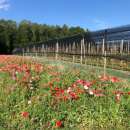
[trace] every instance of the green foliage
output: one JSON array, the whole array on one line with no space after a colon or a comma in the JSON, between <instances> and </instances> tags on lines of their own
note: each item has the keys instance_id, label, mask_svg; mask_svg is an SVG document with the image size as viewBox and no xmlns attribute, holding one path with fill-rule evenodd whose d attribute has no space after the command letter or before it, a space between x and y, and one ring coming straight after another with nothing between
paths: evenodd
<instances>
[{"instance_id":1,"label":"green foliage","mask_svg":"<svg viewBox=\"0 0 130 130\"><path fill-rule=\"evenodd\" d=\"M17 33L17 27L16 22L15 22L11 20L6 21L4 20L0 20L0 53L10 53L13 49L15 43L16 45L16 41L17 35L16 37Z\"/></svg>"},{"instance_id":2,"label":"green foliage","mask_svg":"<svg viewBox=\"0 0 130 130\"><path fill-rule=\"evenodd\" d=\"M14 21L10 20L2 20L4 19L0 20L0 53L11 53L14 48L15 47L17 46L18 47L29 44L29 43L33 43L43 41L50 40L48 39L61 38L66 36L70 36L81 33L84 33L85 31L83 28L79 27L68 27L67 25L59 26L58 25L54 26L43 24L32 23L31 21L24 20L19 23L19 24Z\"/></svg>"}]
</instances>

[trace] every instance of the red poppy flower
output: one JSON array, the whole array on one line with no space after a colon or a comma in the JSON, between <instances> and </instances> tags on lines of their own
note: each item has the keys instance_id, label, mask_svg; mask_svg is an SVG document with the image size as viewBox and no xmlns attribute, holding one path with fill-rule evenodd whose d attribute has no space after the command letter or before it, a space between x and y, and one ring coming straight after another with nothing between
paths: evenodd
<instances>
[{"instance_id":1,"label":"red poppy flower","mask_svg":"<svg viewBox=\"0 0 130 130\"><path fill-rule=\"evenodd\" d=\"M29 112L25 112L27 111L21 113L21 115L22 117L27 118L29 117Z\"/></svg>"},{"instance_id":2,"label":"red poppy flower","mask_svg":"<svg viewBox=\"0 0 130 130\"><path fill-rule=\"evenodd\" d=\"M87 88L91 87L92 83L87 81L85 81L84 84L84 89L89 89Z\"/></svg>"},{"instance_id":3,"label":"red poppy flower","mask_svg":"<svg viewBox=\"0 0 130 130\"><path fill-rule=\"evenodd\" d=\"M104 82L104 81L108 81L109 80L109 76L103 75L104 76L99 76L100 80Z\"/></svg>"},{"instance_id":4,"label":"red poppy flower","mask_svg":"<svg viewBox=\"0 0 130 130\"><path fill-rule=\"evenodd\" d=\"M61 89L57 87L53 88L56 90L54 91L59 91Z\"/></svg>"},{"instance_id":5,"label":"red poppy flower","mask_svg":"<svg viewBox=\"0 0 130 130\"><path fill-rule=\"evenodd\" d=\"M101 90L90 90L87 92L91 95L93 95L97 97L101 97L106 96L102 93L105 91Z\"/></svg>"},{"instance_id":6,"label":"red poppy flower","mask_svg":"<svg viewBox=\"0 0 130 130\"><path fill-rule=\"evenodd\" d=\"M62 89L60 91L61 94L64 94L65 91Z\"/></svg>"},{"instance_id":7,"label":"red poppy flower","mask_svg":"<svg viewBox=\"0 0 130 130\"><path fill-rule=\"evenodd\" d=\"M76 83L72 84L73 89L74 88L77 87Z\"/></svg>"},{"instance_id":8,"label":"red poppy flower","mask_svg":"<svg viewBox=\"0 0 130 130\"><path fill-rule=\"evenodd\" d=\"M56 122L56 127L61 127L62 126L62 122L59 120L57 121Z\"/></svg>"},{"instance_id":9,"label":"red poppy flower","mask_svg":"<svg viewBox=\"0 0 130 130\"><path fill-rule=\"evenodd\" d=\"M66 92L68 93L72 92L72 88L70 87L69 87Z\"/></svg>"},{"instance_id":10,"label":"red poppy flower","mask_svg":"<svg viewBox=\"0 0 130 130\"><path fill-rule=\"evenodd\" d=\"M110 81L114 83L115 82L119 82L120 80L116 77L112 77L111 76Z\"/></svg>"},{"instance_id":11,"label":"red poppy flower","mask_svg":"<svg viewBox=\"0 0 130 130\"><path fill-rule=\"evenodd\" d=\"M68 96L63 96L63 100L66 101L69 99Z\"/></svg>"},{"instance_id":12,"label":"red poppy flower","mask_svg":"<svg viewBox=\"0 0 130 130\"><path fill-rule=\"evenodd\" d=\"M72 99L78 99L79 98L77 94L73 92L71 92L70 95Z\"/></svg>"},{"instance_id":13,"label":"red poppy flower","mask_svg":"<svg viewBox=\"0 0 130 130\"><path fill-rule=\"evenodd\" d=\"M84 81L80 79L76 81L76 83L81 84L83 84Z\"/></svg>"},{"instance_id":14,"label":"red poppy flower","mask_svg":"<svg viewBox=\"0 0 130 130\"><path fill-rule=\"evenodd\" d=\"M121 94L122 96L124 93L124 92L117 90L119 91L115 91L114 94L116 94L115 99L117 103L120 102L121 98Z\"/></svg>"}]
</instances>

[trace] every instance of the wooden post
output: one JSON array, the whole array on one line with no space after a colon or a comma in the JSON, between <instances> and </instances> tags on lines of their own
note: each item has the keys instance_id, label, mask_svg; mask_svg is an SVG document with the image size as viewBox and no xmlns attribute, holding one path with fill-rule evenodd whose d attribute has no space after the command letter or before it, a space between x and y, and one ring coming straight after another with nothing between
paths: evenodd
<instances>
[{"instance_id":1,"label":"wooden post","mask_svg":"<svg viewBox=\"0 0 130 130\"><path fill-rule=\"evenodd\" d=\"M65 43L63 41L62 45L63 43L63 53L65 53Z\"/></svg>"},{"instance_id":2,"label":"wooden post","mask_svg":"<svg viewBox=\"0 0 130 130\"><path fill-rule=\"evenodd\" d=\"M103 53L105 54L104 61L104 78L106 75L106 51Z\"/></svg>"},{"instance_id":3,"label":"wooden post","mask_svg":"<svg viewBox=\"0 0 130 130\"><path fill-rule=\"evenodd\" d=\"M109 48L110 42L107 42L107 46L106 53L109 54L110 50L109 52Z\"/></svg>"},{"instance_id":4,"label":"wooden post","mask_svg":"<svg viewBox=\"0 0 130 130\"><path fill-rule=\"evenodd\" d=\"M83 49L84 57L85 59L85 53L86 49L85 51L85 46L84 37L82 40L83 44Z\"/></svg>"},{"instance_id":5,"label":"wooden post","mask_svg":"<svg viewBox=\"0 0 130 130\"><path fill-rule=\"evenodd\" d=\"M92 56L94 54L94 50L93 41L91 44Z\"/></svg>"},{"instance_id":6,"label":"wooden post","mask_svg":"<svg viewBox=\"0 0 130 130\"><path fill-rule=\"evenodd\" d=\"M58 60L58 56L59 48L58 40L57 39L56 46L56 52L55 59Z\"/></svg>"},{"instance_id":7,"label":"wooden post","mask_svg":"<svg viewBox=\"0 0 130 130\"><path fill-rule=\"evenodd\" d=\"M112 40L110 43L110 51L109 55L112 54Z\"/></svg>"},{"instance_id":8,"label":"wooden post","mask_svg":"<svg viewBox=\"0 0 130 130\"><path fill-rule=\"evenodd\" d=\"M42 44L42 54L45 54L44 44Z\"/></svg>"},{"instance_id":9,"label":"wooden post","mask_svg":"<svg viewBox=\"0 0 130 130\"><path fill-rule=\"evenodd\" d=\"M63 52L62 56L62 60L64 60L64 56L65 50L65 45L64 40L62 43L63 47L63 51L61 52Z\"/></svg>"},{"instance_id":10,"label":"wooden post","mask_svg":"<svg viewBox=\"0 0 130 130\"><path fill-rule=\"evenodd\" d=\"M73 42L73 48L72 46L73 52L73 64L75 61L75 42Z\"/></svg>"},{"instance_id":11,"label":"wooden post","mask_svg":"<svg viewBox=\"0 0 130 130\"><path fill-rule=\"evenodd\" d=\"M120 46L120 53L122 56L123 52L123 45L124 41L122 40L121 39ZM120 60L120 66L122 70L122 66L123 62L124 61Z\"/></svg>"},{"instance_id":12,"label":"wooden post","mask_svg":"<svg viewBox=\"0 0 130 130\"><path fill-rule=\"evenodd\" d=\"M128 53L129 55L129 51L130 45L129 47L130 42L128 40Z\"/></svg>"},{"instance_id":13,"label":"wooden post","mask_svg":"<svg viewBox=\"0 0 130 130\"><path fill-rule=\"evenodd\" d=\"M84 45L84 49L85 47L84 51L84 55L85 65L87 62L87 52L88 54L87 49L87 44L89 44L85 42Z\"/></svg>"},{"instance_id":14,"label":"wooden post","mask_svg":"<svg viewBox=\"0 0 130 130\"><path fill-rule=\"evenodd\" d=\"M36 50L35 48L35 44L33 47L33 56L36 56L34 55Z\"/></svg>"},{"instance_id":15,"label":"wooden post","mask_svg":"<svg viewBox=\"0 0 130 130\"><path fill-rule=\"evenodd\" d=\"M35 54L36 54L36 59L37 61L38 55L37 50Z\"/></svg>"},{"instance_id":16,"label":"wooden post","mask_svg":"<svg viewBox=\"0 0 130 130\"><path fill-rule=\"evenodd\" d=\"M117 42L115 45L115 54L117 54Z\"/></svg>"},{"instance_id":17,"label":"wooden post","mask_svg":"<svg viewBox=\"0 0 130 130\"><path fill-rule=\"evenodd\" d=\"M70 49L72 49L71 46L71 42L69 42L69 46L68 50L69 54L70 54L72 50Z\"/></svg>"},{"instance_id":18,"label":"wooden post","mask_svg":"<svg viewBox=\"0 0 130 130\"><path fill-rule=\"evenodd\" d=\"M82 65L83 57L82 58L83 50L83 38L80 43L80 47L81 45L80 50L81 48L80 53L80 62Z\"/></svg>"},{"instance_id":19,"label":"wooden post","mask_svg":"<svg viewBox=\"0 0 130 130\"><path fill-rule=\"evenodd\" d=\"M29 54L30 50L29 52L29 47L27 47L27 56L29 56Z\"/></svg>"},{"instance_id":20,"label":"wooden post","mask_svg":"<svg viewBox=\"0 0 130 130\"><path fill-rule=\"evenodd\" d=\"M100 50L100 45L99 44L101 43L97 42L96 44L97 48L96 54L99 54L100 53L99 48Z\"/></svg>"},{"instance_id":21,"label":"wooden post","mask_svg":"<svg viewBox=\"0 0 130 130\"><path fill-rule=\"evenodd\" d=\"M68 53L68 44L66 42L66 53Z\"/></svg>"},{"instance_id":22,"label":"wooden post","mask_svg":"<svg viewBox=\"0 0 130 130\"><path fill-rule=\"evenodd\" d=\"M45 51L45 57L47 57L47 45L46 43L44 47Z\"/></svg>"},{"instance_id":23,"label":"wooden post","mask_svg":"<svg viewBox=\"0 0 130 130\"><path fill-rule=\"evenodd\" d=\"M124 40L121 40L120 47L120 53L122 56L123 52L123 48Z\"/></svg>"},{"instance_id":24,"label":"wooden post","mask_svg":"<svg viewBox=\"0 0 130 130\"><path fill-rule=\"evenodd\" d=\"M117 42L113 41L114 50L113 54L116 54L116 43Z\"/></svg>"},{"instance_id":25,"label":"wooden post","mask_svg":"<svg viewBox=\"0 0 130 130\"><path fill-rule=\"evenodd\" d=\"M90 54L92 54L92 42L90 42Z\"/></svg>"},{"instance_id":26,"label":"wooden post","mask_svg":"<svg viewBox=\"0 0 130 130\"><path fill-rule=\"evenodd\" d=\"M24 48L22 49L23 55L24 58Z\"/></svg>"},{"instance_id":27,"label":"wooden post","mask_svg":"<svg viewBox=\"0 0 130 130\"><path fill-rule=\"evenodd\" d=\"M89 43L88 50L88 54L90 54L90 41Z\"/></svg>"},{"instance_id":28,"label":"wooden post","mask_svg":"<svg viewBox=\"0 0 130 130\"><path fill-rule=\"evenodd\" d=\"M35 60L37 63L37 54L38 48L37 50L35 46Z\"/></svg>"},{"instance_id":29,"label":"wooden post","mask_svg":"<svg viewBox=\"0 0 130 130\"><path fill-rule=\"evenodd\" d=\"M102 55L104 55L105 47L105 39L103 39L102 48Z\"/></svg>"},{"instance_id":30,"label":"wooden post","mask_svg":"<svg viewBox=\"0 0 130 130\"><path fill-rule=\"evenodd\" d=\"M24 52L25 54L24 49L23 47L22 51L23 55L22 59L23 61L23 65L24 63Z\"/></svg>"}]
</instances>

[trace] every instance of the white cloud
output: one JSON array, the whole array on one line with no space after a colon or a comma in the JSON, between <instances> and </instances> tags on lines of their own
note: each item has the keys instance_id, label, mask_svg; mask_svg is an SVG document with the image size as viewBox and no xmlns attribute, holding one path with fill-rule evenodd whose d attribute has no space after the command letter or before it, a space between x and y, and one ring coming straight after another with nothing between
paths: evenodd
<instances>
[{"instance_id":1,"label":"white cloud","mask_svg":"<svg viewBox=\"0 0 130 130\"><path fill-rule=\"evenodd\" d=\"M8 10L10 6L9 1L10 0L0 0L0 10Z\"/></svg>"},{"instance_id":2,"label":"white cloud","mask_svg":"<svg viewBox=\"0 0 130 130\"><path fill-rule=\"evenodd\" d=\"M111 27L110 24L109 24L106 22L102 20L98 19L94 19L93 22L94 25L96 29L101 29L110 28Z\"/></svg>"}]
</instances>

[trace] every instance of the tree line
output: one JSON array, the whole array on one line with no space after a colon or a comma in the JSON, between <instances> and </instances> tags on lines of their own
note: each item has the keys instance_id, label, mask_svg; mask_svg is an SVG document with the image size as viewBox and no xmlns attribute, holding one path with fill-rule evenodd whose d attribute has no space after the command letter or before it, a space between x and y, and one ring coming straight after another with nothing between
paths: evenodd
<instances>
[{"instance_id":1,"label":"tree line","mask_svg":"<svg viewBox=\"0 0 130 130\"><path fill-rule=\"evenodd\" d=\"M76 27L70 27L65 24L62 26L57 25L53 26L53 25L42 24L34 23L30 21L26 20L24 20L19 23L18 23L15 21L11 20L7 20L1 19L0 22L0 54L8 54L12 53L12 50L16 47L20 47L26 45L30 43L34 43L38 42L45 41L52 39L65 37L68 36L72 36L76 34L84 33L84 32L88 31L78 26Z\"/></svg>"}]
</instances>

